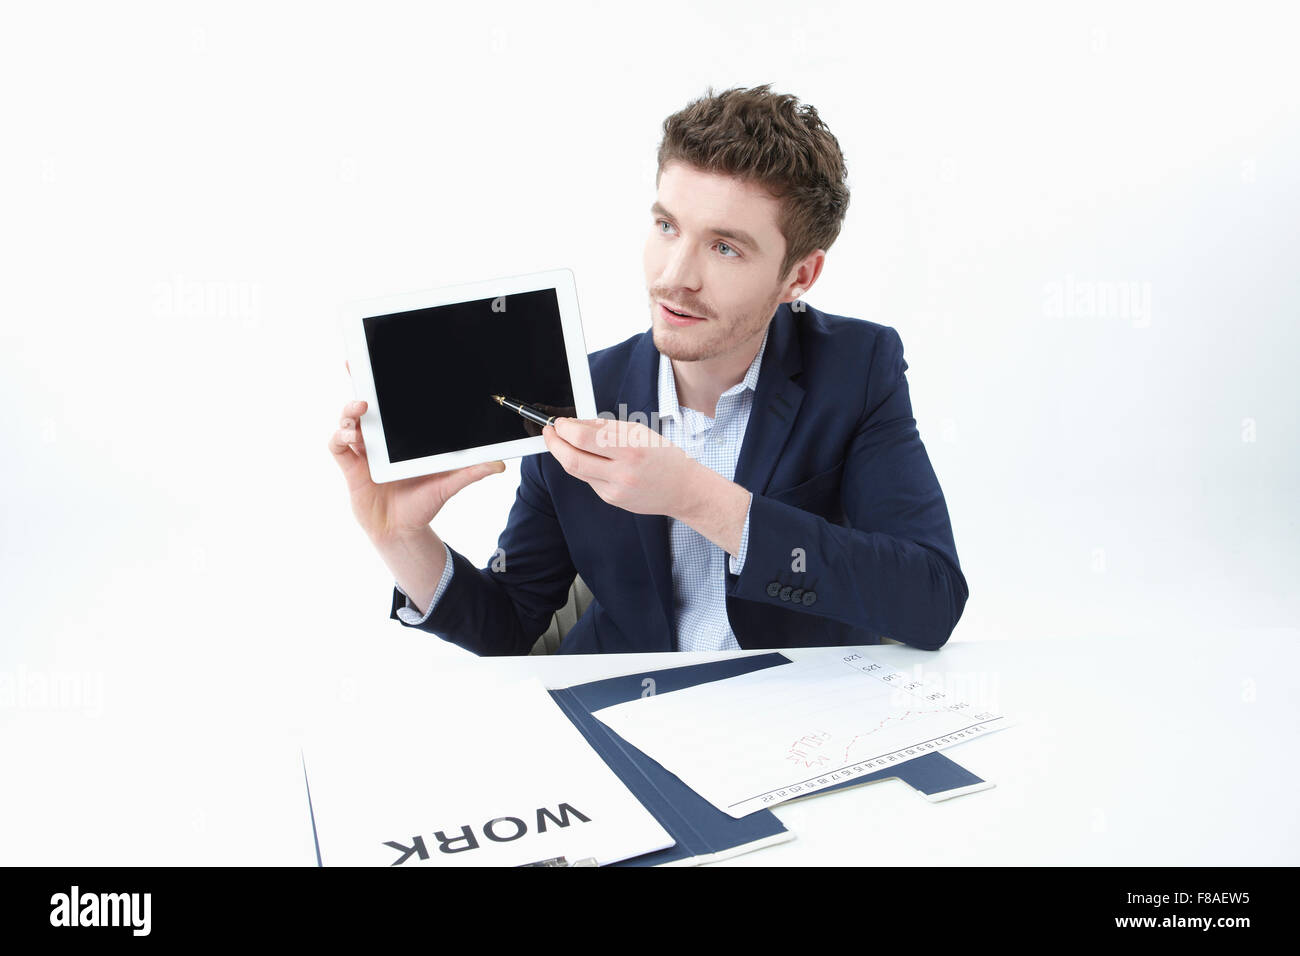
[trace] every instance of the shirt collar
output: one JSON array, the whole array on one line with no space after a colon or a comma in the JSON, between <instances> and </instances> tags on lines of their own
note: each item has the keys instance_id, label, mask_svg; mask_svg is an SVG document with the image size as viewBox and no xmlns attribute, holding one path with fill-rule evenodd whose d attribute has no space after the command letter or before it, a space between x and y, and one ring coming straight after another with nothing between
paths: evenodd
<instances>
[{"instance_id":1,"label":"shirt collar","mask_svg":"<svg viewBox=\"0 0 1300 956\"><path fill-rule=\"evenodd\" d=\"M681 422L681 410L678 402L671 360L660 352L658 386L659 408L659 419L671 417ZM771 326L770 322L759 348L742 381L723 392L719 398L739 393L747 389L756 390L761 364Z\"/></svg>"}]
</instances>

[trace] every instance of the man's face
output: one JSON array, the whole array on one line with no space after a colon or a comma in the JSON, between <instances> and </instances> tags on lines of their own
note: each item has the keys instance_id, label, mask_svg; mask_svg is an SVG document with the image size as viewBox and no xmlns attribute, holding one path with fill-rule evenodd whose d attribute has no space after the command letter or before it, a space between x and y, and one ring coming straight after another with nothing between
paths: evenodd
<instances>
[{"instance_id":1,"label":"man's face","mask_svg":"<svg viewBox=\"0 0 1300 956\"><path fill-rule=\"evenodd\" d=\"M754 344L748 340L762 333L780 301L782 288L777 272L787 247L778 225L780 203L759 186L676 162L666 165L661 176L643 257L656 348L671 359L686 361L708 360ZM665 304L697 318L681 320L667 311Z\"/></svg>"}]
</instances>

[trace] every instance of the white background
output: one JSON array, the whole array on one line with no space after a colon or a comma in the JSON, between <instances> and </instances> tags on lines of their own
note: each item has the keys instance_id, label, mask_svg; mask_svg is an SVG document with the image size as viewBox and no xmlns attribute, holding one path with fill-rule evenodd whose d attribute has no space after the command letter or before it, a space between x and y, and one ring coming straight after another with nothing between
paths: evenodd
<instances>
[{"instance_id":1,"label":"white background","mask_svg":"<svg viewBox=\"0 0 1300 956\"><path fill-rule=\"evenodd\" d=\"M590 352L649 327L641 260L662 120L708 88L769 83L816 106L846 154L853 201L809 304L895 327L903 339L916 420L947 499L970 600L951 641L1117 637L1176 645L1181 630L1222 631L1227 654L1249 653L1249 632L1297 626L1297 321L1300 303L1300 80L1286 5L872 5L855 3L459 4L225 3L8 6L0 21L0 332L5 450L0 468L0 774L0 858L20 862L184 862L184 849L145 852L110 819L206 838L205 859L221 857L220 827L192 795L212 782L187 753L236 753L230 732L292 728L308 702L349 698L348 667L374 667L394 647L390 575L356 524L326 442L351 394L337 313L340 301L563 266L574 269ZM518 460L456 497L434 528L480 566L493 549L517 487ZM1150 307L1107 315L1053 291L1136 288ZM464 655L427 634L430 660ZM82 821L51 834L34 818Z\"/></svg>"}]
</instances>

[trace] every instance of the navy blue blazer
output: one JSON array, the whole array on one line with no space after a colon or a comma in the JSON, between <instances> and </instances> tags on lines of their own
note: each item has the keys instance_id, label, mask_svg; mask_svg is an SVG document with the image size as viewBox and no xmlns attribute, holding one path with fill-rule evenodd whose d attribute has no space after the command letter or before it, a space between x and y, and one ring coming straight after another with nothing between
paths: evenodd
<instances>
[{"instance_id":1,"label":"navy blue blazer","mask_svg":"<svg viewBox=\"0 0 1300 956\"><path fill-rule=\"evenodd\" d=\"M726 574L726 606L732 629L742 649L875 644L884 636L924 649L938 649L947 641L963 611L969 592L957 558L947 507L912 414L901 340L894 328L782 303L775 313L733 481L753 492L747 552L741 575ZM605 503L588 484L569 475L549 452L522 457L518 492L498 544L505 567L478 569L450 546L455 571L432 614L419 627L481 655L526 655L565 602L576 573L590 589L594 600L561 642L560 653L660 652L677 650L667 517L635 514ZM658 412L658 353L650 330L588 356L597 411ZM406 601L394 587L391 618Z\"/></svg>"}]
</instances>

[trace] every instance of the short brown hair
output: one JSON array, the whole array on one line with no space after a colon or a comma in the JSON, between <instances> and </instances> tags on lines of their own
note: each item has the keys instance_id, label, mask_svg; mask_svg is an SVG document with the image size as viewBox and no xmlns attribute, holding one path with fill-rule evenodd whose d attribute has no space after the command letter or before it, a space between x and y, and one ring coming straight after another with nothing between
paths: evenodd
<instances>
[{"instance_id":1,"label":"short brown hair","mask_svg":"<svg viewBox=\"0 0 1300 956\"><path fill-rule=\"evenodd\" d=\"M737 87L714 94L711 85L703 96L665 119L658 154L657 186L666 165L676 160L706 171L722 173L760 184L783 203L778 225L788 244L778 275L783 279L794 264L816 249L829 250L839 233L849 202L846 165L838 142L812 105L801 105L794 95L771 93L769 84L751 88Z\"/></svg>"}]
</instances>

